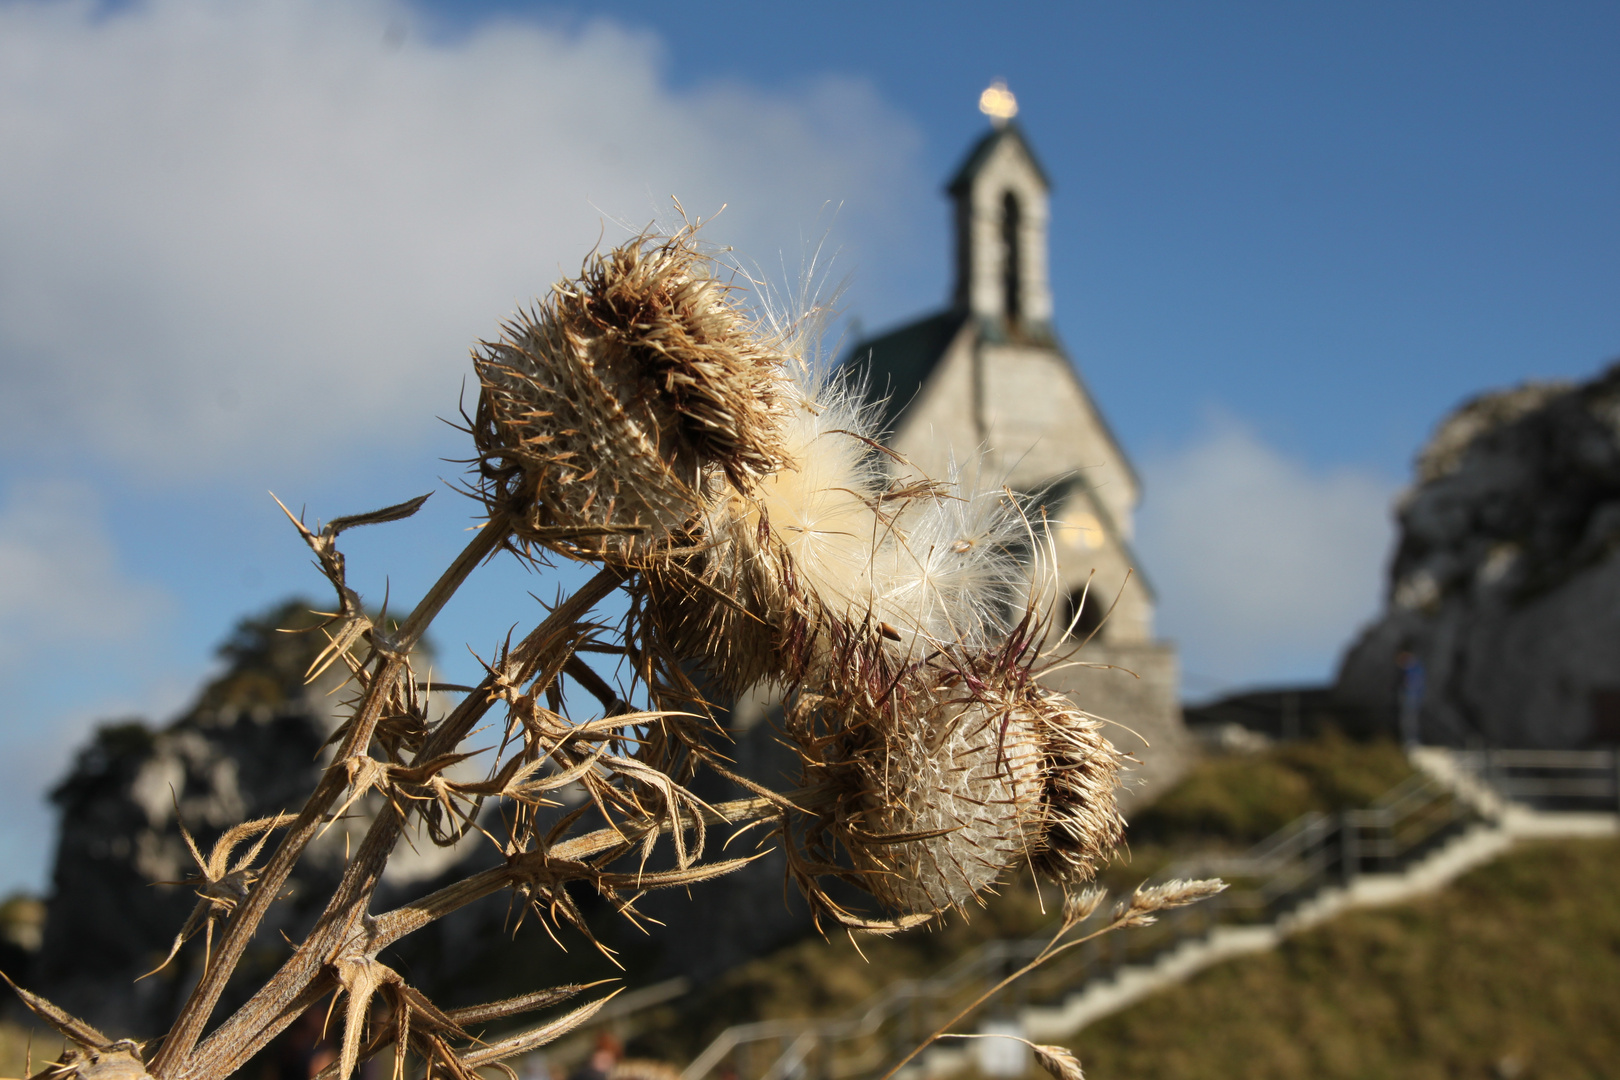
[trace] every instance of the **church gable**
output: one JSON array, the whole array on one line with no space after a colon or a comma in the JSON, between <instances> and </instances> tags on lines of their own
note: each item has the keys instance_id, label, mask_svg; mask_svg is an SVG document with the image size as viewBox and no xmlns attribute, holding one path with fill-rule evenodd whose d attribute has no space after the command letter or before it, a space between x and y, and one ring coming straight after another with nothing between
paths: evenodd
<instances>
[{"instance_id":1,"label":"church gable","mask_svg":"<svg viewBox=\"0 0 1620 1080\"><path fill-rule=\"evenodd\" d=\"M964 312L948 309L900 327L877 338L857 344L844 363L863 381L869 398L883 401L882 431L892 432L902 414L912 407L961 331L966 320Z\"/></svg>"},{"instance_id":2,"label":"church gable","mask_svg":"<svg viewBox=\"0 0 1620 1080\"><path fill-rule=\"evenodd\" d=\"M984 443L991 447L1010 484L1029 491L1071 475L1081 475L1105 503L1127 540L1132 532L1130 524L1139 495L1138 480L1065 355L1055 349L985 343L978 347L980 402Z\"/></svg>"},{"instance_id":3,"label":"church gable","mask_svg":"<svg viewBox=\"0 0 1620 1080\"><path fill-rule=\"evenodd\" d=\"M929 366L928 376L901 402L897 393L889 406L899 419L887 428L889 446L928 476L945 476L952 463L970 469L978 467L980 451L987 447L981 415L974 405L977 394L977 337L969 321L958 319L953 334L943 344ZM985 464L985 473L999 478L1002 472L991 461Z\"/></svg>"}]
</instances>

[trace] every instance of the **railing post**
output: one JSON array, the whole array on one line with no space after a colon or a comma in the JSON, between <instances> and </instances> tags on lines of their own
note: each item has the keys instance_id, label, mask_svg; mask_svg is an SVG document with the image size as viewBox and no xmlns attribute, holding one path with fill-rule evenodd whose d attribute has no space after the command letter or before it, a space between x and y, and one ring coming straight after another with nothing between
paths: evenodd
<instances>
[{"instance_id":1,"label":"railing post","mask_svg":"<svg viewBox=\"0 0 1620 1080\"><path fill-rule=\"evenodd\" d=\"M1620 743L1610 748L1611 760L1611 774L1612 778L1614 806L1617 813L1620 813Z\"/></svg>"},{"instance_id":2,"label":"railing post","mask_svg":"<svg viewBox=\"0 0 1620 1080\"><path fill-rule=\"evenodd\" d=\"M1353 882L1359 871L1360 851L1358 825L1354 810L1344 810L1339 814L1341 881L1347 889Z\"/></svg>"}]
</instances>

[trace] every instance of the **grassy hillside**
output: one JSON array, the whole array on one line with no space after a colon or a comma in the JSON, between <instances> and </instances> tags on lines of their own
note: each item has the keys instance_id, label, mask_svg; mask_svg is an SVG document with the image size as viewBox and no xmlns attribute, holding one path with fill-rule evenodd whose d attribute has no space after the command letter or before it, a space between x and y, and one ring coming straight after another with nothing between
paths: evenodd
<instances>
[{"instance_id":1,"label":"grassy hillside","mask_svg":"<svg viewBox=\"0 0 1620 1080\"><path fill-rule=\"evenodd\" d=\"M983 940L1032 935L1050 924L1059 894L1047 886L1038 897L1025 872L967 920L951 914L924 928L890 939L861 938L859 952L846 935L803 941L742 966L653 1016L633 1047L637 1053L673 1061L690 1059L728 1025L758 1019L841 1015L897 979L928 976ZM1306 812L1364 806L1412 774L1399 748L1388 742L1357 742L1330 731L1313 740L1279 745L1262 753L1214 757L1201 762L1152 806L1133 818L1127 833L1131 845L1102 876L1103 883L1116 892L1127 892L1181 854L1195 850L1243 848Z\"/></svg>"},{"instance_id":2,"label":"grassy hillside","mask_svg":"<svg viewBox=\"0 0 1620 1080\"><path fill-rule=\"evenodd\" d=\"M1396 908L1356 912L1287 942L1277 951L1225 964L1084 1031L1073 1040L1090 1080L1373 1080L1592 1078L1620 1076L1620 841L1560 841L1520 849L1429 899Z\"/></svg>"}]
</instances>

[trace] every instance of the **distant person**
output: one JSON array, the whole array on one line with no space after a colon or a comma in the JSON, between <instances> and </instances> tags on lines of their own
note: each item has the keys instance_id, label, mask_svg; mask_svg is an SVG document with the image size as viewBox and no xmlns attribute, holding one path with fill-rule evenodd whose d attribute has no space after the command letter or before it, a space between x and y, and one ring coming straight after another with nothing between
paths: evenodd
<instances>
[{"instance_id":1,"label":"distant person","mask_svg":"<svg viewBox=\"0 0 1620 1080\"><path fill-rule=\"evenodd\" d=\"M275 1042L267 1075L274 1080L306 1080L317 1075L338 1058L336 1048L325 1030L326 1018L324 1010L317 1006L304 1012Z\"/></svg>"},{"instance_id":2,"label":"distant person","mask_svg":"<svg viewBox=\"0 0 1620 1080\"><path fill-rule=\"evenodd\" d=\"M597 1036L595 1048L589 1058L570 1075L569 1080L607 1080L610 1074L622 1055L622 1049L616 1039L608 1031L602 1031Z\"/></svg>"},{"instance_id":3,"label":"distant person","mask_svg":"<svg viewBox=\"0 0 1620 1080\"><path fill-rule=\"evenodd\" d=\"M1422 660L1411 650L1402 650L1394 659L1399 670L1398 703L1398 715L1399 733L1403 745L1409 748L1419 746L1419 715L1425 692L1425 670Z\"/></svg>"}]
</instances>

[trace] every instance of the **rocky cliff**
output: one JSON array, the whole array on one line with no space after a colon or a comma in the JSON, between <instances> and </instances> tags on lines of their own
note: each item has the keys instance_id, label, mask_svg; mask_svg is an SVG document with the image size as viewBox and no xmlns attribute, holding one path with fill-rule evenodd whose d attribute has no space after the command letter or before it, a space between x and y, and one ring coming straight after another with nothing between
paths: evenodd
<instances>
[{"instance_id":1,"label":"rocky cliff","mask_svg":"<svg viewBox=\"0 0 1620 1080\"><path fill-rule=\"evenodd\" d=\"M1404 698L1422 741L1457 744L1479 739L1503 747L1576 747L1620 742L1620 364L1584 384L1531 384L1471 400L1445 420L1418 458L1415 483L1397 504L1399 540L1390 570L1386 612L1349 648L1338 676L1337 696L1395 730Z\"/></svg>"},{"instance_id":2,"label":"rocky cliff","mask_svg":"<svg viewBox=\"0 0 1620 1080\"><path fill-rule=\"evenodd\" d=\"M330 682L304 685L304 672L326 639L317 634L288 634L280 629L311 624L308 605L295 600L242 623L219 651L226 670L207 684L189 710L165 727L130 719L100 727L52 793L61 819L41 946L27 973L33 988L107 1029L146 1034L164 1029L198 976L203 944L200 934L164 971L136 981L160 963L197 900L191 888L177 883L197 870L181 832L182 823L206 854L223 830L244 820L298 810L319 777L323 747L337 720ZM242 968L242 981L265 974L284 957L280 934L296 939L311 925L342 870L346 843L358 841L368 819L363 811L332 828L303 859L281 903L275 904ZM425 846L391 871L394 890L419 889L463 854Z\"/></svg>"}]
</instances>

